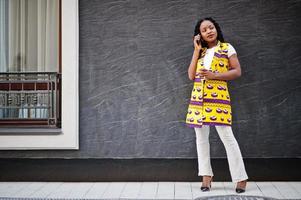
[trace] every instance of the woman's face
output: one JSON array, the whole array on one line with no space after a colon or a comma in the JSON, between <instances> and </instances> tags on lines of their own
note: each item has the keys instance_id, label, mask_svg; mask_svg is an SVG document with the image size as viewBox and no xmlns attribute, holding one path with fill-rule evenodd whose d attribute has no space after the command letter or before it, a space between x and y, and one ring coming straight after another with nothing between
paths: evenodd
<instances>
[{"instance_id":1,"label":"woman's face","mask_svg":"<svg viewBox=\"0 0 301 200\"><path fill-rule=\"evenodd\" d=\"M217 38L217 31L214 25L211 21L207 20L206 20L202 22L200 26L200 30L201 36L204 41L208 43L214 42Z\"/></svg>"}]
</instances>

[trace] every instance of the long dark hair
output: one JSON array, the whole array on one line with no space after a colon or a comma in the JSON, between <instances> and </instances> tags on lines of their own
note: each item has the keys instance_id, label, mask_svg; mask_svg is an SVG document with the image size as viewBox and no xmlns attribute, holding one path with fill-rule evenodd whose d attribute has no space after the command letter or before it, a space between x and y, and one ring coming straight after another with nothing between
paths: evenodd
<instances>
[{"instance_id":1,"label":"long dark hair","mask_svg":"<svg viewBox=\"0 0 301 200\"><path fill-rule=\"evenodd\" d=\"M200 26L203 21L207 20L213 23L217 31L217 40L219 40L221 42L225 42L224 39L221 29L219 25L213 18L209 17L201 19L197 22L197 23L195 27L194 33L194 37L195 36L199 34L201 35L200 30ZM202 47L207 47L208 49L208 45L205 41L201 40L201 43Z\"/></svg>"}]
</instances>

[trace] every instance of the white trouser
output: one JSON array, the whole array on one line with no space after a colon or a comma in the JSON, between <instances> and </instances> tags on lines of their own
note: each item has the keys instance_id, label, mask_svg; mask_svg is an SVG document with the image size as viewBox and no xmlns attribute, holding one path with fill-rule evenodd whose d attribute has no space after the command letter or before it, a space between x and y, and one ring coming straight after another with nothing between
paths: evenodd
<instances>
[{"instance_id":1,"label":"white trouser","mask_svg":"<svg viewBox=\"0 0 301 200\"><path fill-rule=\"evenodd\" d=\"M248 177L246 173L245 168L240 149L236 140L233 134L231 126L215 126L219 136L225 147L229 166L232 182L237 182L248 179ZM198 176L202 176L206 175L209 176L213 176L210 160L210 153L209 136L210 126L205 125L200 128L195 128L196 136L196 140L198 159Z\"/></svg>"}]
</instances>

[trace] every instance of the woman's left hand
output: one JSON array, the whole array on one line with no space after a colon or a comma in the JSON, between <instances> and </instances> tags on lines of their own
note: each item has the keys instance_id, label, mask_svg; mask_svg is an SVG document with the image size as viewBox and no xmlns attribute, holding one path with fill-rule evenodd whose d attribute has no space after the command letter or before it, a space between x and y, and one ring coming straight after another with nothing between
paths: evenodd
<instances>
[{"instance_id":1,"label":"woman's left hand","mask_svg":"<svg viewBox=\"0 0 301 200\"><path fill-rule=\"evenodd\" d=\"M207 79L216 79L216 74L208 70L202 70L200 73L201 75Z\"/></svg>"}]
</instances>

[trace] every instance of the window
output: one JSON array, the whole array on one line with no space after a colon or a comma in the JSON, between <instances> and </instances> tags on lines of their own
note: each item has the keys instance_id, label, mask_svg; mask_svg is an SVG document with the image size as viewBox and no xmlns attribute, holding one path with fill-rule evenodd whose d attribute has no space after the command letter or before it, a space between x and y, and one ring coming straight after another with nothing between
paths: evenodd
<instances>
[{"instance_id":1,"label":"window","mask_svg":"<svg viewBox=\"0 0 301 200\"><path fill-rule=\"evenodd\" d=\"M0 0L0 14L1 12L0 22L1 26L0 49L0 127L24 126L29 127L61 127L60 118L61 77L60 50L60 0Z\"/></svg>"},{"instance_id":2,"label":"window","mask_svg":"<svg viewBox=\"0 0 301 200\"><path fill-rule=\"evenodd\" d=\"M13 127L4 127L0 126L0 150L21 150L60 149L79 149L78 132L78 42L78 0L62 0L61 5L61 57L58 58L59 63L61 59L61 68L50 73L62 73L60 78L61 82L61 128L48 128L43 127L37 128L28 128L12 126ZM23 84L24 91L31 90L41 90L45 89L46 85L33 84L29 85ZM30 116L35 116L35 120L41 119L38 117L44 114L42 109L46 107L38 107L36 112ZM24 80L33 78L32 76L25 73L32 73L31 70L25 70L23 75L16 76ZM37 80L43 80L42 76L45 78L44 73L47 71L35 71L34 72L42 75L35 76ZM21 108L16 108L18 113L22 113L26 116L23 112L29 107L23 107L24 109L20 111ZM40 98L40 104L45 103L41 95L33 98ZM11 80L16 80L15 76L11 75ZM46 82L48 81L53 82L53 78L47 79ZM16 114L20 120L22 114ZM2 20L2 12L0 12L0 17ZM19 83L18 88L23 86ZM3 4L0 5L0 9L2 9ZM48 84L48 85L51 90L51 84ZM1 29L3 25L0 21ZM18 0L22 2L27 0ZM12 74L16 72L8 72ZM4 35L0 35L1 38ZM10 87L6 85L5 87Z\"/></svg>"}]
</instances>

